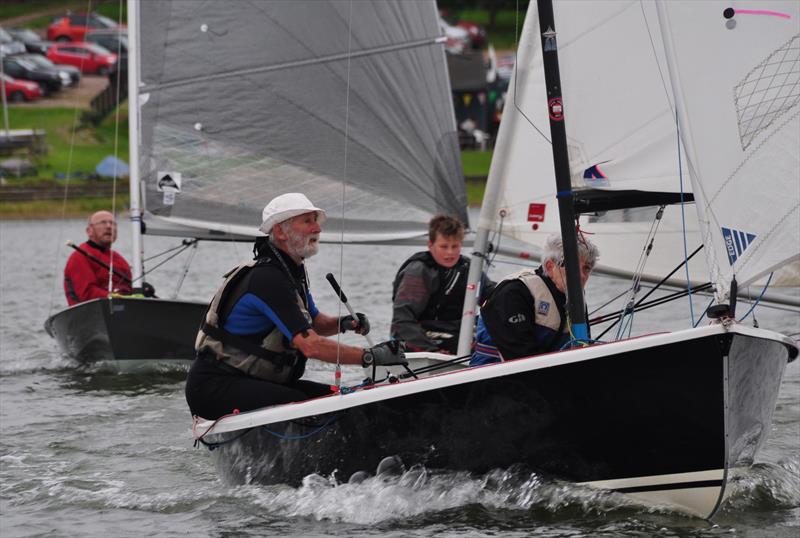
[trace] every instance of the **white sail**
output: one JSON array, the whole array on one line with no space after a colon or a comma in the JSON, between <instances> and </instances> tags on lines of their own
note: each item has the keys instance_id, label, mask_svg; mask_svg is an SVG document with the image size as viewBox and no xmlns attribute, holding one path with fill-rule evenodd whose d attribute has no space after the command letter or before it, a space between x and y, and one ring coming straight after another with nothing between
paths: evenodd
<instances>
[{"instance_id":1,"label":"white sail","mask_svg":"<svg viewBox=\"0 0 800 538\"><path fill-rule=\"evenodd\" d=\"M573 189L623 190L669 193L692 193L685 165L681 170L675 113L654 2L625 0L613 2L579 1L559 2L554 5L560 68ZM538 247L548 234L560 231L553 165L538 16L532 4L522 32L515 69L499 134L479 225ZM581 216L581 226L601 249L600 269L628 275L636 268L657 212L657 207L616 210L600 216ZM643 273L646 279L661 279L684 259L685 251L690 253L701 244L693 210L682 212L680 206L667 206L660 224L654 247ZM707 269L699 256L689 262L691 281L707 282ZM685 277L683 269L674 278Z\"/></svg>"},{"instance_id":2,"label":"white sail","mask_svg":"<svg viewBox=\"0 0 800 538\"><path fill-rule=\"evenodd\" d=\"M740 2L706 0L702 2L662 2L659 7L674 91L677 97L683 139L688 153L698 212L712 278L716 284L718 300L723 300L734 275L741 286L800 258L800 3L796 1Z\"/></svg>"},{"instance_id":3,"label":"white sail","mask_svg":"<svg viewBox=\"0 0 800 538\"><path fill-rule=\"evenodd\" d=\"M183 235L195 228L197 237L256 236L262 207L274 196L293 191L303 192L329 213L323 240L389 240L425 234L429 218L438 211L454 214L467 221L466 198L450 90L434 2L267 1L253 2L199 2L192 0L140 2L141 69L140 92L141 144L140 169L150 230Z\"/></svg>"}]
</instances>

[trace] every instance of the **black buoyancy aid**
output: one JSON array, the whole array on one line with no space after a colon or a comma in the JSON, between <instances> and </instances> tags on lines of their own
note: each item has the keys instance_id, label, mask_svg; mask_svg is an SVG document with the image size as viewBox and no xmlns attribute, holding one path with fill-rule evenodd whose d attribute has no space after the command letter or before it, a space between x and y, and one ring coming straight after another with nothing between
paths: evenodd
<instances>
[{"instance_id":1,"label":"black buoyancy aid","mask_svg":"<svg viewBox=\"0 0 800 538\"><path fill-rule=\"evenodd\" d=\"M462 316L466 286L469 272L469 259L462 255L452 268L445 268L436 263L429 251L423 251L413 255L401 265L394 280L392 297L394 301L399 286L401 273L411 262L420 261L430 270L437 272L438 287L431 295L427 304L419 319L425 320L441 320L445 321L460 320Z\"/></svg>"},{"instance_id":2,"label":"black buoyancy aid","mask_svg":"<svg viewBox=\"0 0 800 538\"><path fill-rule=\"evenodd\" d=\"M234 304L238 297L232 297L231 294L256 265L272 262L271 258L262 258L240 264L224 275L226 279L213 298L197 336L195 349L199 351L206 348L213 352L218 360L247 374L257 378L284 384L299 379L305 370L306 356L286 342L284 336L276 326L258 344L246 338L229 332L224 329L224 320L219 317L225 311L225 306ZM305 301L298 291L297 296L298 305L309 318Z\"/></svg>"}]
</instances>

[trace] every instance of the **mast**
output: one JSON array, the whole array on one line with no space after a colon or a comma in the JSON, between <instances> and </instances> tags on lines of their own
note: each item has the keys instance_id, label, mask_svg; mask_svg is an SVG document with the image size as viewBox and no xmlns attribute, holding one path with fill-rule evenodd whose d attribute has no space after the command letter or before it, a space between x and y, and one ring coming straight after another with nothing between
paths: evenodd
<instances>
[{"instance_id":1,"label":"mast","mask_svg":"<svg viewBox=\"0 0 800 538\"><path fill-rule=\"evenodd\" d=\"M581 286L577 238L575 226L576 218L573 205L573 197L564 116L564 107L562 98L554 18L552 0L537 0L540 26L552 145L562 241L564 249L568 304L567 309L573 334L576 339L588 339L588 326L586 321L583 291Z\"/></svg>"},{"instance_id":2,"label":"mast","mask_svg":"<svg viewBox=\"0 0 800 538\"><path fill-rule=\"evenodd\" d=\"M139 160L139 122L140 118L139 109L139 22L138 3L134 0L127 0L128 20L129 31L128 36L129 49L128 54L128 90L129 112L129 147L130 215L132 238L132 256L131 260L132 280L134 287L142 285L143 269L143 247L141 235L142 217Z\"/></svg>"}]
</instances>

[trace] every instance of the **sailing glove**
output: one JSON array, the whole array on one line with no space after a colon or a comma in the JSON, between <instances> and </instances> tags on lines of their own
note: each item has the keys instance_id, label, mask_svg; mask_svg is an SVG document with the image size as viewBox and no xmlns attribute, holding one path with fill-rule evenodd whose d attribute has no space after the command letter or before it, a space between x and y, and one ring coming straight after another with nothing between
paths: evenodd
<instances>
[{"instance_id":1,"label":"sailing glove","mask_svg":"<svg viewBox=\"0 0 800 538\"><path fill-rule=\"evenodd\" d=\"M362 313L356 312L356 319L351 315L344 316L339 319L339 332L343 333L348 330L352 330L358 334L365 335L369 333L370 329L370 324L366 315Z\"/></svg>"},{"instance_id":2,"label":"sailing glove","mask_svg":"<svg viewBox=\"0 0 800 538\"><path fill-rule=\"evenodd\" d=\"M379 344L365 350L362 359L362 367L369 367L375 365L385 366L394 365L409 365L405 357L405 351L403 343L397 340L391 340Z\"/></svg>"}]
</instances>

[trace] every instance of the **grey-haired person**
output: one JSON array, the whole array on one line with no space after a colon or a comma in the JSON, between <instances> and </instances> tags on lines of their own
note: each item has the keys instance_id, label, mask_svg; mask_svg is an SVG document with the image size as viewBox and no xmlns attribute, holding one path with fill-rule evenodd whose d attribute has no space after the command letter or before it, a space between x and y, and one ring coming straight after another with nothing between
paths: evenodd
<instances>
[{"instance_id":1,"label":"grey-haired person","mask_svg":"<svg viewBox=\"0 0 800 538\"><path fill-rule=\"evenodd\" d=\"M186 397L191 413L210 420L237 411L247 411L271 405L300 401L332 393L330 385L302 379L307 359L311 358L327 362L361 366L406 364L404 351L397 341L385 342L368 349L342 344L327 337L350 329L364 335L369 332L369 321L365 315L334 317L319 311L310 292L304 260L318 253L321 226L327 216L302 193L287 193L273 199L263 210L260 231L267 235L257 238L254 247L254 260L238 265L226 274L224 282L213 298L198 334L196 345L197 356L187 376Z\"/></svg>"},{"instance_id":2,"label":"grey-haired person","mask_svg":"<svg viewBox=\"0 0 800 538\"><path fill-rule=\"evenodd\" d=\"M559 350L571 339L566 312L566 276L564 266L563 242L560 235L552 234L547 238L543 253L542 265L535 270L526 269L508 275L500 281L482 305L476 331L475 347L469 366L475 366L546 353ZM578 251L581 286L585 286L599 256L598 248L582 235L578 242Z\"/></svg>"}]
</instances>

